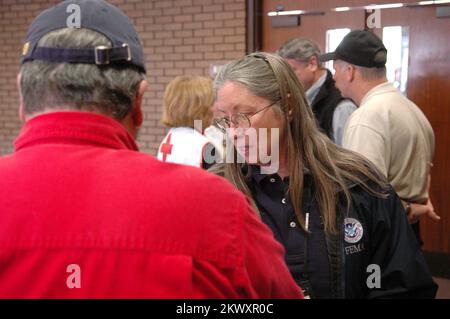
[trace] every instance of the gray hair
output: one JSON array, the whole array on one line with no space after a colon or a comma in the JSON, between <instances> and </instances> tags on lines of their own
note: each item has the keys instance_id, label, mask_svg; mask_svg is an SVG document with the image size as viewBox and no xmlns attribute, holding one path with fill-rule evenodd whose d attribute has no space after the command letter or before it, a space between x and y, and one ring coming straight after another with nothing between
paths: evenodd
<instances>
[{"instance_id":1,"label":"gray hair","mask_svg":"<svg viewBox=\"0 0 450 319\"><path fill-rule=\"evenodd\" d=\"M309 39L300 37L298 38L294 38L288 41L279 48L277 54L286 59L293 59L299 62L309 62L310 58L314 55L317 59L321 54L320 48L317 43ZM321 66L321 62L320 64L318 60L318 65Z\"/></svg>"},{"instance_id":2,"label":"gray hair","mask_svg":"<svg viewBox=\"0 0 450 319\"><path fill-rule=\"evenodd\" d=\"M228 81L241 85L248 89L253 94L260 97L266 98L272 102L276 102L281 102L282 98L279 84L270 63L266 57L266 55L261 55L257 52L242 59L230 62L222 68L217 75L214 82L214 91L217 98L217 91ZM279 109L279 103L278 104L274 109Z\"/></svg>"},{"instance_id":3,"label":"gray hair","mask_svg":"<svg viewBox=\"0 0 450 319\"><path fill-rule=\"evenodd\" d=\"M352 65L360 74L362 79L366 81L370 81L384 79L386 78L386 66L377 67L373 67L369 68L369 67L358 66L343 60L339 60L338 65L339 64L341 68L344 68L348 66L348 65ZM377 53L375 57L375 61L386 61L386 58L387 54L385 51L381 51Z\"/></svg>"},{"instance_id":4,"label":"gray hair","mask_svg":"<svg viewBox=\"0 0 450 319\"><path fill-rule=\"evenodd\" d=\"M340 59L338 64L341 69L345 68L350 65L358 71L364 81L369 81L378 80L386 78L386 68L385 66L381 67L375 67L371 68L359 66L352 64L342 60L341 61Z\"/></svg>"},{"instance_id":5,"label":"gray hair","mask_svg":"<svg viewBox=\"0 0 450 319\"><path fill-rule=\"evenodd\" d=\"M262 52L251 54L231 62L221 69L216 77L214 85L216 92L227 83L231 83L242 86L255 95L275 102L282 118L286 124L283 129L285 138L283 142L287 149L286 159L289 166L289 195L292 200L294 211L301 226L305 229L305 219L302 213L302 201L304 174L305 169L309 170L317 191L315 195L323 218L325 231L330 234L337 234L337 228L336 215L346 213L342 211L337 212L337 196L345 196L348 210L351 204L351 196L348 188L348 184L361 184L364 189L377 196L384 196L383 191L377 191L377 185L383 188L387 187L384 178L373 165L361 155L339 147L332 142L318 127L311 109L306 100L304 90L293 70L285 59L277 55ZM223 165L223 175L242 192L249 197L253 205L257 209L249 184L251 183L250 170L245 173L237 160ZM338 195L337 189L343 190Z\"/></svg>"},{"instance_id":6,"label":"gray hair","mask_svg":"<svg viewBox=\"0 0 450 319\"><path fill-rule=\"evenodd\" d=\"M382 79L386 78L386 68L385 66L381 67L378 67L370 68L358 66L354 66L360 73L361 74L361 78L366 81L370 81Z\"/></svg>"},{"instance_id":7,"label":"gray hair","mask_svg":"<svg viewBox=\"0 0 450 319\"><path fill-rule=\"evenodd\" d=\"M145 79L145 75L133 66L117 65L98 66L93 64L69 63L56 63L34 60L24 64L21 69L21 89L25 114L29 115L53 108L96 112L111 116L119 120L124 118L133 108L137 91L141 81ZM64 28L46 34L39 42L39 47L90 48L101 45L111 47L111 42L103 34L87 29Z\"/></svg>"}]
</instances>

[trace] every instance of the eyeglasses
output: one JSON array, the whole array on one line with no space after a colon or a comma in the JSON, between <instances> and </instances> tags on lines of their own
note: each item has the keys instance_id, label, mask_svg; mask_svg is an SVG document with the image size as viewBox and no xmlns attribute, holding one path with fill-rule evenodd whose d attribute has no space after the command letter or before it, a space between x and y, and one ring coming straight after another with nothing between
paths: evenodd
<instances>
[{"instance_id":1,"label":"eyeglasses","mask_svg":"<svg viewBox=\"0 0 450 319\"><path fill-rule=\"evenodd\" d=\"M235 127L242 128L249 128L251 125L251 117L269 108L276 104L277 100L269 105L264 107L261 109L253 113L237 113L230 116L219 118L214 119L214 125L224 132L233 124Z\"/></svg>"}]
</instances>

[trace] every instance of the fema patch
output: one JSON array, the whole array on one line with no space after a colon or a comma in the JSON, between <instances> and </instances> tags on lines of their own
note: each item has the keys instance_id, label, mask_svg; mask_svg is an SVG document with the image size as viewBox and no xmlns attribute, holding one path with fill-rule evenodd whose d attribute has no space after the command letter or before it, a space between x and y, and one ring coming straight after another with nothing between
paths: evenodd
<instances>
[{"instance_id":1,"label":"fema patch","mask_svg":"<svg viewBox=\"0 0 450 319\"><path fill-rule=\"evenodd\" d=\"M345 218L344 223L345 238L344 238L347 243L356 243L361 240L361 239L363 235L363 228L360 222L357 220L353 218Z\"/></svg>"}]
</instances>

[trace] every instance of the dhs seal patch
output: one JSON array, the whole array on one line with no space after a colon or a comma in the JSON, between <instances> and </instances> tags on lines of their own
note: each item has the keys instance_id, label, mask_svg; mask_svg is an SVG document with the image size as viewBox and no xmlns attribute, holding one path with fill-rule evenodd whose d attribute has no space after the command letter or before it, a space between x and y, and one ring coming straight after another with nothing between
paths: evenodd
<instances>
[{"instance_id":1,"label":"dhs seal patch","mask_svg":"<svg viewBox=\"0 0 450 319\"><path fill-rule=\"evenodd\" d=\"M345 238L344 238L347 243L356 243L361 240L361 239L363 235L363 228L360 222L357 220L353 218L345 218L344 223Z\"/></svg>"}]
</instances>

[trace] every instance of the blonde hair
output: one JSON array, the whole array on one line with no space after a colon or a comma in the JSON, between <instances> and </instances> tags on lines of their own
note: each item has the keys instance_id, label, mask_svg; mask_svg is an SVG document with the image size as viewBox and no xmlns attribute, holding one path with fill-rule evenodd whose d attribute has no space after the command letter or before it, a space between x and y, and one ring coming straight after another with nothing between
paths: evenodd
<instances>
[{"instance_id":1,"label":"blonde hair","mask_svg":"<svg viewBox=\"0 0 450 319\"><path fill-rule=\"evenodd\" d=\"M275 109L289 125L285 126L284 130L285 141L280 141L287 145L286 161L289 165L289 194L299 223L304 229L304 218L301 213L304 176L306 168L311 173L315 191L315 195L324 224L325 232L332 234L336 233L336 208L340 191L346 203L347 213L351 204L351 197L348 189L350 184L358 184L374 195L383 197L388 186L384 177L370 162L360 155L351 151L338 147L318 128L313 114L306 101L304 91L295 74L289 65L284 59L277 55L259 52L244 57L231 62L222 69L217 76L214 83L215 93L228 82L235 83L245 87L256 96L263 97L272 102L277 102ZM223 175L252 200L250 168L245 175L242 165L236 161L233 163L224 163Z\"/></svg>"},{"instance_id":2,"label":"blonde hair","mask_svg":"<svg viewBox=\"0 0 450 319\"><path fill-rule=\"evenodd\" d=\"M201 76L178 76L169 82L165 90L163 101L163 114L161 122L165 125L171 127L194 127L194 120L201 120L203 129L211 125L212 119L212 112L211 108L214 101L212 85L212 81L210 78Z\"/></svg>"}]
</instances>

